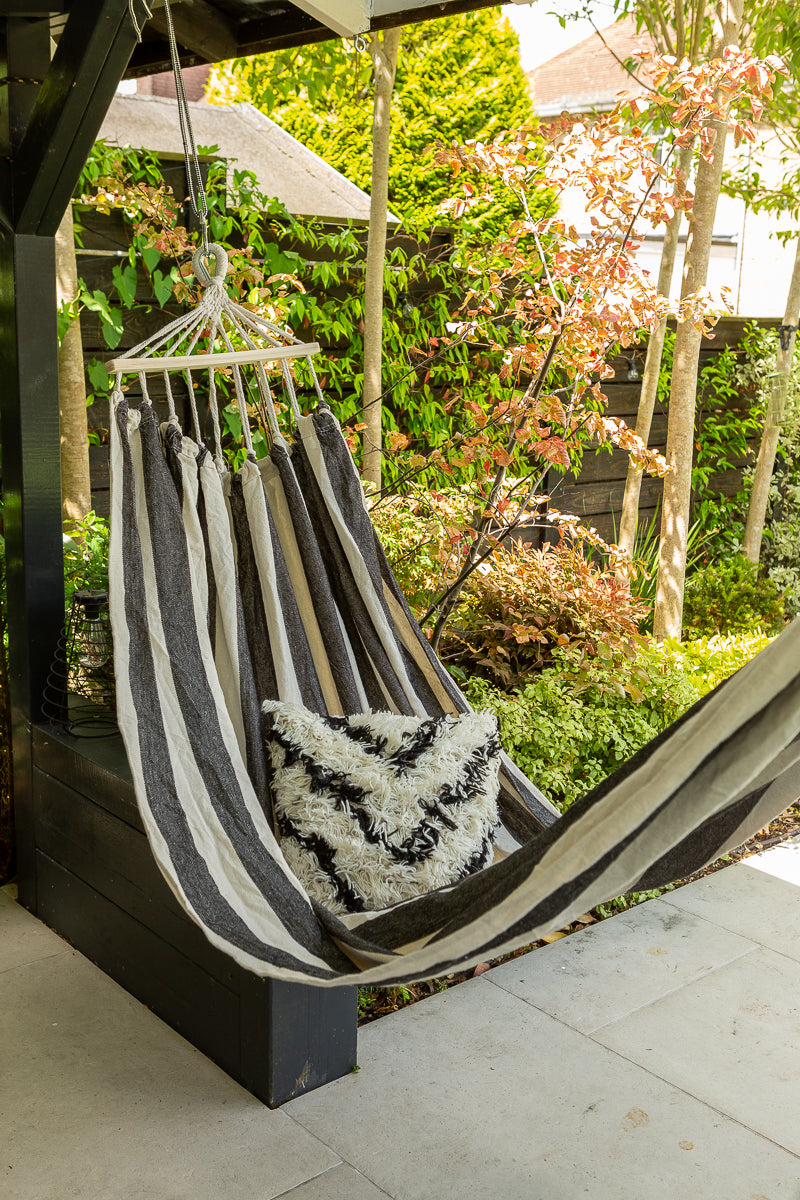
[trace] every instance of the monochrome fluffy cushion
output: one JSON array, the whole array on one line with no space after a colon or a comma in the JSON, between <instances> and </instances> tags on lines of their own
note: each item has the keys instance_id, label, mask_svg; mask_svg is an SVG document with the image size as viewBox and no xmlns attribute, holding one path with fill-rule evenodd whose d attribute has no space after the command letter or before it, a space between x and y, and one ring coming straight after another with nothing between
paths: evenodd
<instances>
[{"instance_id":1,"label":"monochrome fluffy cushion","mask_svg":"<svg viewBox=\"0 0 800 1200\"><path fill-rule=\"evenodd\" d=\"M292 703L267 701L263 706L267 760L271 763L274 812L285 860L309 894L334 913L379 909L458 880L486 865L492 856L492 835L498 821L497 798L500 747L496 720L491 714L477 713L421 719L376 711L349 717L322 717Z\"/></svg>"}]
</instances>

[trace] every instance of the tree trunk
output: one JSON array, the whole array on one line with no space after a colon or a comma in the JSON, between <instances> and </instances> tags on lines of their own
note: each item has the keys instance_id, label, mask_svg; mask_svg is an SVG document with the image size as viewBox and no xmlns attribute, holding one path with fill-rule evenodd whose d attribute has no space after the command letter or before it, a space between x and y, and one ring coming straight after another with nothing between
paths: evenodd
<instances>
[{"instance_id":1,"label":"tree trunk","mask_svg":"<svg viewBox=\"0 0 800 1200\"><path fill-rule=\"evenodd\" d=\"M664 477L657 592L654 615L654 636L658 641L668 637L680 638L681 632L692 474L697 379L702 333L689 321L677 326L669 406L666 460L672 470ZM715 122L717 137L712 162L700 160L686 252L681 295L685 297L705 285L711 248L714 220L720 187L727 129L723 122Z\"/></svg>"},{"instance_id":2,"label":"tree trunk","mask_svg":"<svg viewBox=\"0 0 800 1200\"><path fill-rule=\"evenodd\" d=\"M785 329L781 334L776 365L755 472L746 525L744 544L744 555L754 564L759 563L763 530L768 506L770 485L790 381L797 325L800 317L800 239L798 239L794 266L788 293L783 321Z\"/></svg>"},{"instance_id":3,"label":"tree trunk","mask_svg":"<svg viewBox=\"0 0 800 1200\"><path fill-rule=\"evenodd\" d=\"M669 408L666 458L671 469L664 479L657 588L654 612L654 639L681 636L691 490L697 381L702 333L689 321L677 326ZM717 134L710 163L700 157L692 213L690 219L681 293L682 299L706 284L717 204L720 189L727 133L726 122L716 121L710 124ZM729 0L718 53L727 45L735 44L741 23L743 0Z\"/></svg>"},{"instance_id":4,"label":"tree trunk","mask_svg":"<svg viewBox=\"0 0 800 1200\"><path fill-rule=\"evenodd\" d=\"M397 28L370 36L370 51L374 65L374 89L372 167L369 230L365 272L364 337L363 420L366 426L363 432L362 476L366 482L379 490L381 486L382 439L382 406L380 400L382 389L383 282L385 259L388 203L388 180L390 137L390 113L401 30Z\"/></svg>"},{"instance_id":5,"label":"tree trunk","mask_svg":"<svg viewBox=\"0 0 800 1200\"><path fill-rule=\"evenodd\" d=\"M71 322L62 342L59 353L59 393L61 440L62 508L64 520L78 520L91 510L91 496L85 380L80 322L77 318ZM78 278L75 252L72 211L69 205L56 234L57 303L71 302L78 293Z\"/></svg>"},{"instance_id":6,"label":"tree trunk","mask_svg":"<svg viewBox=\"0 0 800 1200\"><path fill-rule=\"evenodd\" d=\"M665 317L652 331L649 338L642 380L635 433L647 444L649 440L657 390L667 323ZM642 471L629 464L623 499L618 544L632 556L637 527ZM678 209L666 228L662 250L657 287L660 294L668 297L670 293L683 213ZM678 156L676 170L683 178L687 178L691 165L692 147L681 147Z\"/></svg>"}]
</instances>

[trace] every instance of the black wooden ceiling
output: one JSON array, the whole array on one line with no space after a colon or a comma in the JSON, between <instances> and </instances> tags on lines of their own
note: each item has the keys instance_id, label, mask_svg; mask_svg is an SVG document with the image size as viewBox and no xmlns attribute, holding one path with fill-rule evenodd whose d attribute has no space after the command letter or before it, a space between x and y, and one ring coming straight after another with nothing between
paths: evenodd
<instances>
[{"instance_id":1,"label":"black wooden ceiling","mask_svg":"<svg viewBox=\"0 0 800 1200\"><path fill-rule=\"evenodd\" d=\"M171 9L183 65L190 66L296 46L337 36L315 19L285 0L172 0ZM171 66L163 7L155 0L152 17L143 28L141 42L134 51L125 74L127 79L170 70ZM499 0L442 0L422 7L405 8L373 19L371 28L375 30L432 19L495 5ZM70 12L71 0L0 0L0 16L50 16L52 36L56 42Z\"/></svg>"}]
</instances>

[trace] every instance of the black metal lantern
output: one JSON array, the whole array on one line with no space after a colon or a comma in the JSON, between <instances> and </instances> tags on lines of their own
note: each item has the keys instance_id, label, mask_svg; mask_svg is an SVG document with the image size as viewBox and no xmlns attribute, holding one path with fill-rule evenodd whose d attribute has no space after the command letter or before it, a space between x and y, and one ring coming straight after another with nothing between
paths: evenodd
<instances>
[{"instance_id":1,"label":"black metal lantern","mask_svg":"<svg viewBox=\"0 0 800 1200\"><path fill-rule=\"evenodd\" d=\"M109 736L117 732L112 641L108 608L108 592L81 590L73 593L64 630L59 640L44 693L43 712L48 719L74 735L88 737Z\"/></svg>"}]
</instances>

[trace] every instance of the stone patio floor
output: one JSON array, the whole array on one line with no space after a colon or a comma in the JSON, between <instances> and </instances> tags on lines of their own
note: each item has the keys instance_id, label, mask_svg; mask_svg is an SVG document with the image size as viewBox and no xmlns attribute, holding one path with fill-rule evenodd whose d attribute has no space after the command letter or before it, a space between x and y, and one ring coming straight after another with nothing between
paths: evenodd
<instances>
[{"instance_id":1,"label":"stone patio floor","mask_svg":"<svg viewBox=\"0 0 800 1200\"><path fill-rule=\"evenodd\" d=\"M359 1072L271 1112L68 945L17 905L9 888L0 892L0 1197L4 1200L367 1200L576 1200L800 1200L800 838L688 885L372 1024L360 1031Z\"/></svg>"}]
</instances>

